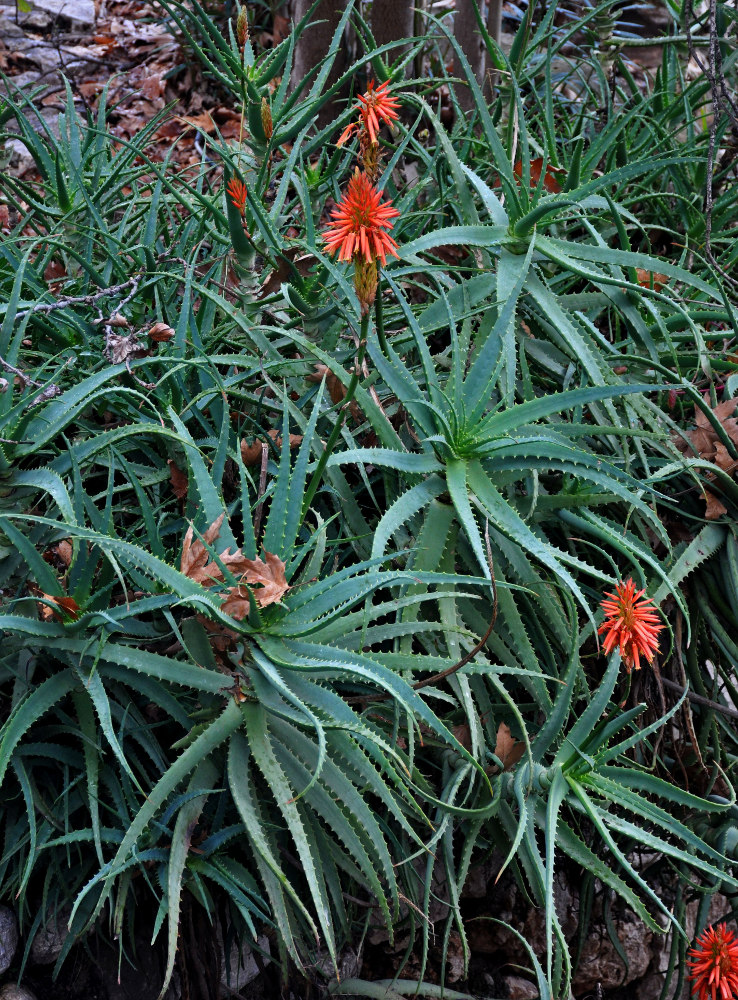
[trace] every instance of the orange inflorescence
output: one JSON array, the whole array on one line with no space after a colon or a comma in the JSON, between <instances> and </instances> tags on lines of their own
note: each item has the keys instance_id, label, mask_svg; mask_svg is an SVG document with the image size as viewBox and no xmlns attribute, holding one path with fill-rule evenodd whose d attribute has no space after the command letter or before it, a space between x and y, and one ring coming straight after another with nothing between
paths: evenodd
<instances>
[{"instance_id":1,"label":"orange inflorescence","mask_svg":"<svg viewBox=\"0 0 738 1000\"><path fill-rule=\"evenodd\" d=\"M362 258L369 264L379 259L386 266L386 253L397 257L396 244L389 233L393 226L392 219L400 214L388 201L381 202L381 194L365 175L357 170L349 182L347 191L334 211L328 227L323 235L327 251L332 254L339 250L339 260L346 261Z\"/></svg>"},{"instance_id":2,"label":"orange inflorescence","mask_svg":"<svg viewBox=\"0 0 738 1000\"><path fill-rule=\"evenodd\" d=\"M687 964L690 968L689 977L692 981L692 995L699 1000L733 1000L738 994L738 943L733 932L727 929L722 923L715 927L710 927L698 937L694 947L689 950Z\"/></svg>"},{"instance_id":3,"label":"orange inflorescence","mask_svg":"<svg viewBox=\"0 0 738 1000\"><path fill-rule=\"evenodd\" d=\"M377 136L381 120L387 124L399 118L397 111L400 103L388 94L389 83L385 82L375 89L375 82L371 81L365 94L358 97L360 103L358 109L360 117L358 121L352 122L341 135L338 141L339 146L343 145L353 133L359 130L363 130L372 144L377 144Z\"/></svg>"},{"instance_id":4,"label":"orange inflorescence","mask_svg":"<svg viewBox=\"0 0 738 1000\"><path fill-rule=\"evenodd\" d=\"M664 627L653 609L653 600L643 597L644 589L637 591L632 578L618 584L615 593L607 593L601 604L606 618L598 630L599 635L605 633L603 645L606 654L610 653L618 645L624 663L628 672L640 669L640 655L644 656L650 664L659 645L658 634Z\"/></svg>"},{"instance_id":5,"label":"orange inflorescence","mask_svg":"<svg viewBox=\"0 0 738 1000\"><path fill-rule=\"evenodd\" d=\"M238 210L242 217L244 216L247 199L247 190L245 185L240 179L233 177L227 183L226 189L232 203Z\"/></svg>"}]
</instances>

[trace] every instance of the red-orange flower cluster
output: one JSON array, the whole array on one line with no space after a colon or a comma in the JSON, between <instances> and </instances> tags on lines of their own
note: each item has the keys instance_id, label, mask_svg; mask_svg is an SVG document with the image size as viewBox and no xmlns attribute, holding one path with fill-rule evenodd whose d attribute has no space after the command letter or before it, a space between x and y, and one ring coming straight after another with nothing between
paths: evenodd
<instances>
[{"instance_id":1,"label":"red-orange flower cluster","mask_svg":"<svg viewBox=\"0 0 738 1000\"><path fill-rule=\"evenodd\" d=\"M237 209L243 218L247 200L247 190L245 185L239 178L233 177L226 184L226 189L232 203Z\"/></svg>"},{"instance_id":2,"label":"red-orange flower cluster","mask_svg":"<svg viewBox=\"0 0 738 1000\"><path fill-rule=\"evenodd\" d=\"M689 950L687 964L690 968L689 977L692 981L692 995L699 1000L733 1000L738 994L738 943L733 932L727 929L724 924L719 924L716 928L710 927L698 937L694 947Z\"/></svg>"},{"instance_id":3,"label":"red-orange flower cluster","mask_svg":"<svg viewBox=\"0 0 738 1000\"><path fill-rule=\"evenodd\" d=\"M339 250L339 260L348 261L363 258L369 264L379 259L385 266L387 253L397 257L397 245L388 232L393 228L392 219L400 215L389 200L382 203L381 194L365 175L357 170L349 182L348 189L334 211L328 227L323 235L327 251L332 254Z\"/></svg>"},{"instance_id":4,"label":"red-orange flower cluster","mask_svg":"<svg viewBox=\"0 0 738 1000\"><path fill-rule=\"evenodd\" d=\"M400 107L399 102L389 95L388 91L389 83L385 82L375 89L375 82L371 81L365 94L358 97L359 103L357 110L359 114L359 120L351 123L340 136L337 145L342 146L355 131L363 129L366 133L370 142L376 144L381 121L388 124L399 117L396 109Z\"/></svg>"},{"instance_id":5,"label":"red-orange flower cluster","mask_svg":"<svg viewBox=\"0 0 738 1000\"><path fill-rule=\"evenodd\" d=\"M658 634L664 627L654 611L652 599L643 597L644 589L636 591L635 582L631 578L616 585L616 593L607 593L601 605L605 613L605 619L597 633L606 635L603 644L605 654L610 654L617 645L624 663L628 672L640 669L640 656L644 656L650 664L659 645Z\"/></svg>"}]
</instances>

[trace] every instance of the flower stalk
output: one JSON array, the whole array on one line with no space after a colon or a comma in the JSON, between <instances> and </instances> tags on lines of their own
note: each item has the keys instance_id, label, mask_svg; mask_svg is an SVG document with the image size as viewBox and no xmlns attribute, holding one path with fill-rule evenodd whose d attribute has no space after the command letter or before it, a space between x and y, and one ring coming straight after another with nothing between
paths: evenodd
<instances>
[{"instance_id":1,"label":"flower stalk","mask_svg":"<svg viewBox=\"0 0 738 1000\"><path fill-rule=\"evenodd\" d=\"M358 349L355 366L335 422L306 491L303 503L303 514L308 510L322 478L323 473L341 432L345 415L349 410L360 379L367 346L369 317L368 313L362 314Z\"/></svg>"}]
</instances>

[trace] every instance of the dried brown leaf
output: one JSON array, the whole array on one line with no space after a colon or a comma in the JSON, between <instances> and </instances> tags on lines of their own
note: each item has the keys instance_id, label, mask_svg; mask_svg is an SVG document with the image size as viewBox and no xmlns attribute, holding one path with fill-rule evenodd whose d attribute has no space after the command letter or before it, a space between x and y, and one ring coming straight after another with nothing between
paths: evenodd
<instances>
[{"instance_id":1,"label":"dried brown leaf","mask_svg":"<svg viewBox=\"0 0 738 1000\"><path fill-rule=\"evenodd\" d=\"M640 268L636 268L636 272L638 284L644 287L651 288L655 291L661 291L668 283L669 279L667 275L657 272L653 272Z\"/></svg>"},{"instance_id":2,"label":"dried brown leaf","mask_svg":"<svg viewBox=\"0 0 738 1000\"><path fill-rule=\"evenodd\" d=\"M514 766L521 758L525 752L525 743L514 739L508 726L504 723L500 723L496 737L495 754L503 764L505 771L511 770Z\"/></svg>"},{"instance_id":3,"label":"dried brown leaf","mask_svg":"<svg viewBox=\"0 0 738 1000\"><path fill-rule=\"evenodd\" d=\"M547 164L542 187L550 193L557 193L561 191L561 186L555 174L562 175L566 173L565 169ZM530 183L532 187L538 186L543 168L543 158L539 157L530 161ZM517 177L522 178L523 174L523 168L522 161L517 161L514 166L514 172Z\"/></svg>"},{"instance_id":4,"label":"dried brown leaf","mask_svg":"<svg viewBox=\"0 0 738 1000\"><path fill-rule=\"evenodd\" d=\"M208 587L223 577L220 569L216 566L217 575L212 575L206 572L209 559L209 553L200 539L194 539L194 530L191 524L185 536L180 566L180 571L194 581ZM223 513L207 530L203 536L206 543L211 546L218 536L225 514Z\"/></svg>"},{"instance_id":5,"label":"dried brown leaf","mask_svg":"<svg viewBox=\"0 0 738 1000\"><path fill-rule=\"evenodd\" d=\"M55 546L56 553L61 562L68 568L71 563L73 551L71 542L67 539L63 539Z\"/></svg>"},{"instance_id":6,"label":"dried brown leaf","mask_svg":"<svg viewBox=\"0 0 738 1000\"><path fill-rule=\"evenodd\" d=\"M182 470L175 464L173 460L169 459L168 462L170 474L170 479L173 493L177 499L183 499L187 496L188 490L188 478L187 473Z\"/></svg>"},{"instance_id":7,"label":"dried brown leaf","mask_svg":"<svg viewBox=\"0 0 738 1000\"><path fill-rule=\"evenodd\" d=\"M278 291L283 283L289 279L295 269L301 277L307 277L318 259L312 254L306 254L300 255L300 248L292 247L285 250L277 262L277 266L268 276L262 284L259 298L264 298Z\"/></svg>"},{"instance_id":8,"label":"dried brown leaf","mask_svg":"<svg viewBox=\"0 0 738 1000\"><path fill-rule=\"evenodd\" d=\"M715 494L708 490L704 490L704 497L706 504L705 518L709 520L718 520L722 515L727 513L727 509Z\"/></svg>"},{"instance_id":9,"label":"dried brown leaf","mask_svg":"<svg viewBox=\"0 0 738 1000\"><path fill-rule=\"evenodd\" d=\"M274 554L264 551L265 562L258 558L251 560L243 560L247 565L245 576L245 582L252 586L261 584L261 587L253 592L257 603L261 608L279 602L289 588L285 575L285 563Z\"/></svg>"},{"instance_id":10,"label":"dried brown leaf","mask_svg":"<svg viewBox=\"0 0 738 1000\"><path fill-rule=\"evenodd\" d=\"M248 615L250 607L249 592L247 587L234 587L229 589L222 605L223 612L235 619L241 621Z\"/></svg>"},{"instance_id":11,"label":"dried brown leaf","mask_svg":"<svg viewBox=\"0 0 738 1000\"><path fill-rule=\"evenodd\" d=\"M257 604L262 607L279 602L286 591L290 589L285 576L285 564L274 553L264 552L265 561L258 558L252 560L244 557L240 549L233 553L226 549L219 554L220 561L239 581L239 585L228 589L223 608L235 618L243 618L248 612L249 601L248 592L242 584L248 584L252 589ZM223 572L215 561L209 562L209 552L199 539L194 539L194 529L190 525L185 536L180 566L181 572L206 588L223 581ZM203 534L204 542L211 547L218 537L224 513Z\"/></svg>"},{"instance_id":12,"label":"dried brown leaf","mask_svg":"<svg viewBox=\"0 0 738 1000\"><path fill-rule=\"evenodd\" d=\"M701 458L716 464L725 471L731 474L738 468L738 460L733 459L702 409L695 407L695 430L687 432L686 435L694 450ZM733 416L737 403L734 398L722 402L712 409L730 441L738 448L738 419ZM677 446L684 452L688 451L690 446L682 439L676 441Z\"/></svg>"},{"instance_id":13,"label":"dried brown leaf","mask_svg":"<svg viewBox=\"0 0 738 1000\"><path fill-rule=\"evenodd\" d=\"M163 322L157 322L147 331L148 338L157 343L169 341L175 336L175 330Z\"/></svg>"},{"instance_id":14,"label":"dried brown leaf","mask_svg":"<svg viewBox=\"0 0 738 1000\"><path fill-rule=\"evenodd\" d=\"M47 605L41 605L41 615L42 619L47 620L53 616L62 621L73 620L78 620L81 610L74 598L51 595L42 592L39 596L52 605L56 605L57 610Z\"/></svg>"},{"instance_id":15,"label":"dried brown leaf","mask_svg":"<svg viewBox=\"0 0 738 1000\"><path fill-rule=\"evenodd\" d=\"M262 454L263 442L256 440L251 444L247 444L245 438L241 442L241 454L245 467L251 467L260 463ZM282 437L276 429L272 429L266 432L279 449L282 445ZM289 445L291 450L299 446L303 439L302 435L289 434Z\"/></svg>"}]
</instances>

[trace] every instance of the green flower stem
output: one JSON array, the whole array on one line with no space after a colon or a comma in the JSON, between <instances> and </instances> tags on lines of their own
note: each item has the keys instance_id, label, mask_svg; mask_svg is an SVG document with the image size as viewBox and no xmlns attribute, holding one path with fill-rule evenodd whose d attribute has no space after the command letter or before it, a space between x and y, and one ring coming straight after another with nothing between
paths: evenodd
<instances>
[{"instance_id":1,"label":"green flower stem","mask_svg":"<svg viewBox=\"0 0 738 1000\"><path fill-rule=\"evenodd\" d=\"M387 342L385 336L383 314L381 271L378 277L377 289L375 303L375 321L376 331L380 347L384 355L388 357Z\"/></svg>"},{"instance_id":2,"label":"green flower stem","mask_svg":"<svg viewBox=\"0 0 738 1000\"><path fill-rule=\"evenodd\" d=\"M303 507L303 517L307 511L319 485L328 460L336 444L343 425L344 414L348 411L358 385L362 366L366 351L367 343L369 316L367 314L362 316L361 321L359 344L355 367L339 412L336 420L306 491Z\"/></svg>"}]
</instances>

